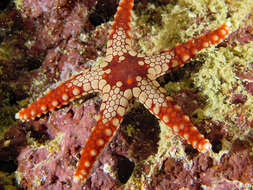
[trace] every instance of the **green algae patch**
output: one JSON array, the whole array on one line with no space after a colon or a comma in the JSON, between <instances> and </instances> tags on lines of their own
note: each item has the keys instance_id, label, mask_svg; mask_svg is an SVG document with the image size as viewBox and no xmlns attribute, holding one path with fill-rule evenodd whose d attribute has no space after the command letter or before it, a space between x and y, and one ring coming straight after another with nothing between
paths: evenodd
<instances>
[{"instance_id":1,"label":"green algae patch","mask_svg":"<svg viewBox=\"0 0 253 190\"><path fill-rule=\"evenodd\" d=\"M216 0L212 1L203 0L199 1L195 0L179 0L176 5L172 4L168 4L164 6L155 7L155 5L149 4L143 15L138 16L137 18L138 12L133 16L133 24L135 27L144 26L146 27L147 32L149 32L147 39L139 39L139 45L142 51L148 54L151 54L159 51L163 49L170 48L174 47L176 44L184 42L194 36L199 36L203 31L212 30L216 28L220 25L228 21L226 17L228 13L228 8L227 4L223 1ZM144 34L143 30L139 30L135 35L140 36ZM159 17L155 20L153 19L154 15L162 15ZM154 22L150 22L151 19Z\"/></svg>"},{"instance_id":2,"label":"green algae patch","mask_svg":"<svg viewBox=\"0 0 253 190\"><path fill-rule=\"evenodd\" d=\"M61 144L66 134L62 132L59 132L56 137L52 140L48 140L42 143L38 142L37 140L32 137L31 136L29 132L26 137L29 146L35 149L37 149L46 148L49 153L55 153L59 152L61 148Z\"/></svg>"},{"instance_id":3,"label":"green algae patch","mask_svg":"<svg viewBox=\"0 0 253 190\"><path fill-rule=\"evenodd\" d=\"M226 22L226 16L227 12L226 5L223 1L194 1L188 0L190 1L186 1L180 0L177 5L172 7L170 4L166 6L169 14L165 13L162 13L162 28L158 29L155 43L156 50L163 49L169 47L169 48L173 47L178 43L184 42L194 36L200 35L204 30L211 30L215 28L225 22ZM213 13L214 17L219 17L217 18L212 18L208 16L209 11ZM199 19L202 22L198 22ZM214 13L219 13L217 15ZM213 21L210 20L213 19Z\"/></svg>"},{"instance_id":4,"label":"green algae patch","mask_svg":"<svg viewBox=\"0 0 253 190\"><path fill-rule=\"evenodd\" d=\"M176 5L170 3L165 6L156 6L153 4L149 4L145 10L137 10L134 12L132 26L138 28L135 32L141 51L150 54L158 52L161 50L174 47L176 44L184 42L194 37L198 36L204 32L216 29L219 26L226 22L230 21L233 26L233 31L237 30L242 23L247 20L253 8L253 1L251 0L234 1L206 0L179 0Z\"/></svg>"},{"instance_id":5,"label":"green algae patch","mask_svg":"<svg viewBox=\"0 0 253 190\"><path fill-rule=\"evenodd\" d=\"M240 25L241 26L245 24L244 22L246 21L247 22L249 15L252 14L253 5L253 1L251 0L244 0L240 1L230 0L226 0L227 5L228 3L229 13L230 13L229 16L231 17L231 21L234 27L234 29L238 29Z\"/></svg>"},{"instance_id":6,"label":"green algae patch","mask_svg":"<svg viewBox=\"0 0 253 190\"><path fill-rule=\"evenodd\" d=\"M15 51L15 47L14 47L17 42L17 40L13 39L15 40L13 40L6 42L5 41L0 44L0 62L5 61L7 62L12 61L18 60L22 59L23 55Z\"/></svg>"},{"instance_id":7,"label":"green algae patch","mask_svg":"<svg viewBox=\"0 0 253 190\"><path fill-rule=\"evenodd\" d=\"M183 147L182 144L181 137L178 136L173 134L172 130L162 122L160 122L160 126L161 130L160 135L160 139L158 143L158 150L155 154L150 156L146 159L136 164L134 171L134 172L131 177L128 181L126 185L126 186L130 187L130 186L135 188L136 189L145 189L145 183L142 183L145 181L149 183L152 183L151 179L152 177L155 173L159 173L159 171L163 166L163 162L168 158L174 158L177 160L182 160L189 168L192 163L187 157ZM143 169L145 166L145 174L143 170Z\"/></svg>"},{"instance_id":8,"label":"green algae patch","mask_svg":"<svg viewBox=\"0 0 253 190\"><path fill-rule=\"evenodd\" d=\"M14 62L17 60L21 60L23 57L23 53L19 51L16 50L15 45L17 44L17 40L10 40L9 42L5 41L1 42L0 47L0 139L8 129L11 126L15 123L14 118L15 113L19 110L15 107L15 92L14 94L16 87L15 82L13 82L9 81L9 77L5 68L13 67L12 62Z\"/></svg>"},{"instance_id":9,"label":"green algae patch","mask_svg":"<svg viewBox=\"0 0 253 190\"><path fill-rule=\"evenodd\" d=\"M2 37L6 36L6 32L7 34L12 27L13 27L14 23L13 19L7 18L11 16L10 15L9 13L10 13L8 9L4 9L6 10L1 10L0 13L0 21L1 25L0 30L0 36Z\"/></svg>"},{"instance_id":10,"label":"green algae patch","mask_svg":"<svg viewBox=\"0 0 253 190\"><path fill-rule=\"evenodd\" d=\"M164 86L170 95L184 88L199 90L199 95L205 98L206 102L205 107L195 111L199 120L211 119L212 121L217 120L224 122L229 126L228 130L233 139L227 140L223 138L223 148L219 154L212 155L213 158L220 157L230 149L234 138L247 133L250 129L243 130L235 124L236 116L243 115L245 119L253 120L252 95L248 93L243 80L239 78L238 73L246 70L251 66L248 64L253 62L253 43L241 45L237 45L217 48L213 47L203 51L196 59L198 61L203 64L197 66L198 71L190 71L189 67L186 68L186 74L190 77L184 77L176 82L169 82ZM230 0L178 0L176 4L170 3L165 6L157 6L154 4L148 4L146 10L135 10L133 17L134 38L138 41L138 50L149 55L160 51L161 50L174 47L176 44L184 42L216 28L229 20L232 24L232 30L235 31L241 26L245 26L245 21L249 22L248 17L252 11L253 7L253 0L236 1ZM191 161L187 160L186 154L183 150L180 137L174 135L170 129L162 124L160 124L161 130L160 139L157 153L151 156L143 162L143 165L148 166L149 170L143 171L139 176L135 175L136 169L128 182L128 184L140 189L145 189L145 183L152 183L152 175L163 166L158 164L169 157L183 160L189 168ZM232 104L232 98L234 94L241 94L247 96L247 100L242 104Z\"/></svg>"},{"instance_id":11,"label":"green algae patch","mask_svg":"<svg viewBox=\"0 0 253 190\"><path fill-rule=\"evenodd\" d=\"M9 127L15 123L14 118L14 116L17 111L17 109L12 106L10 102L11 96L9 93L1 88L0 89L0 97L2 98L1 103L2 104L0 108L0 138L3 137L4 133L9 129Z\"/></svg>"},{"instance_id":12,"label":"green algae patch","mask_svg":"<svg viewBox=\"0 0 253 190\"><path fill-rule=\"evenodd\" d=\"M232 22L232 32L250 22L248 18L253 8L253 2L250 0L237 1L227 0L222 1L216 0L212 1L208 0L178 0L176 4L170 3L164 6L155 6L155 4L148 4L147 8L144 12L137 9L133 17L133 25L137 30L136 34L141 51L148 54L152 54L158 52L163 49L174 47L176 44L181 43L208 31L215 29L223 23L228 22ZM253 118L252 113L252 97L247 91L243 81L236 74L249 67L249 63L252 62L252 43L241 45L236 45L234 41L233 47L223 47L217 48L213 47L202 51L196 59L203 64L200 69L196 74L190 74L188 79L182 76L182 80L175 82L170 82L165 85L166 90L171 94L175 93L181 89L198 89L200 96L206 98L206 106L202 109L198 109L196 112L199 120L206 119L218 120L226 123L232 126L236 126L235 121L239 115L250 122ZM239 104L232 104L232 99L234 94L240 94L246 96L247 100L243 105ZM249 131L242 131L243 135ZM155 15L162 15L156 18Z\"/></svg>"},{"instance_id":13,"label":"green algae patch","mask_svg":"<svg viewBox=\"0 0 253 190\"><path fill-rule=\"evenodd\" d=\"M13 74L11 73L15 68L16 70L15 64L20 61L25 59L24 57L24 53L22 49L18 48L19 41L16 39L9 39L11 40L2 41L0 44L0 137L2 137L4 133L11 126L15 123L14 118L15 114L18 110L15 104L16 99L15 96L15 91L17 88L17 82L10 77Z\"/></svg>"},{"instance_id":14,"label":"green algae patch","mask_svg":"<svg viewBox=\"0 0 253 190\"><path fill-rule=\"evenodd\" d=\"M23 0L14 0L14 2L18 10L21 10L23 4Z\"/></svg>"},{"instance_id":15,"label":"green algae patch","mask_svg":"<svg viewBox=\"0 0 253 190\"><path fill-rule=\"evenodd\" d=\"M20 55L16 55L14 50L14 46L16 42L17 41L13 40L9 42L2 42L0 45L0 106L0 137L2 137L9 127L10 126L14 124L14 116L17 111L17 109L13 106L14 92L15 87L13 87L13 84L8 81L8 77L4 70L6 66L7 68L9 63L16 59L20 59L22 56Z\"/></svg>"},{"instance_id":16,"label":"green algae patch","mask_svg":"<svg viewBox=\"0 0 253 190\"><path fill-rule=\"evenodd\" d=\"M0 171L0 187L4 189L5 190L17 190L18 188L13 185L13 181L15 180L15 176L14 173L10 174L2 171Z\"/></svg>"},{"instance_id":17,"label":"green algae patch","mask_svg":"<svg viewBox=\"0 0 253 190\"><path fill-rule=\"evenodd\" d=\"M218 120L224 122L230 126L235 126L236 120L239 116L244 118L250 122L253 118L253 112L252 114L253 106L253 98L244 85L244 81L237 76L237 74L249 69L250 65L249 65L253 60L253 42L243 45L239 45L232 47L222 48L224 47L219 48L212 52L207 52L203 55L204 63L200 69L199 72L192 75L192 80L194 81L194 85L200 90L200 94L206 98L207 105L202 109L197 111L198 117L204 119L210 118L213 120ZM240 94L246 96L247 100L242 104L233 104L232 99L234 94ZM237 134L241 129L231 128L232 132ZM245 134L249 131L244 131Z\"/></svg>"}]
</instances>

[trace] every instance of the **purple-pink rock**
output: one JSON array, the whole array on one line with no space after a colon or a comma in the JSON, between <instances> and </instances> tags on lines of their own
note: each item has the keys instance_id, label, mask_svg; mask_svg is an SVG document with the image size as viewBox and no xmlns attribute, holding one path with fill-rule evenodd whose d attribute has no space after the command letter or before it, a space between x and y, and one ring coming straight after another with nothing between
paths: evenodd
<instances>
[{"instance_id":1,"label":"purple-pink rock","mask_svg":"<svg viewBox=\"0 0 253 190\"><path fill-rule=\"evenodd\" d=\"M16 161L18 165L17 172L19 182L24 189L34 189L38 190L51 189L75 190L84 189L128 189L136 187L128 183L130 175L133 174L130 182L141 181L137 177L149 174L151 166L143 161L157 153L160 131L160 126L156 119L142 106L134 107L125 117L119 130L100 157L95 166L94 171L86 183L73 184L73 174L81 151L95 123L95 117L98 113L101 99L90 96L90 100L86 99L82 102L74 103L34 121L14 125L0 142L0 161ZM29 96L35 98L57 81L63 81L67 79L74 73L91 64L90 60L94 60L105 53L105 46L110 27L110 23L100 24L112 19L117 7L118 0L108 0L104 1L90 0L73 1L61 0L23 0L18 10L12 9L6 18L0 18L0 27L5 28L5 31L13 32L13 37L6 35L3 41L16 40L13 44L12 60L0 63L4 65L2 70L6 80L17 88L12 89L17 102ZM182 188L195 189L241 189L243 185L252 183L253 175L253 158L251 154L252 133L246 134L244 140L232 140L229 135L227 125L221 121L215 121L211 118L194 124L211 142L215 153L221 153L224 139L232 143L230 151L222 153L220 160L216 160L207 154L200 154L189 145L183 142L184 151L187 158L192 164L186 166L184 160L171 157L167 157L162 160L157 160L156 167L153 174L145 178L140 182L149 190L178 189ZM200 97L196 89L185 88L172 95L185 112L189 115L197 109L201 109L205 103L204 97ZM225 47L237 40L242 44L252 41L252 26L242 27L228 38L228 42L220 45ZM249 94L253 95L252 77L252 68L242 72L238 71L237 75L243 82ZM253 123L243 113L234 120L236 124L243 132L253 128ZM248 100L248 96L231 92L232 104L242 106ZM18 23L22 23L23 27L21 31L8 28L10 20L14 22L16 27L20 27ZM149 0L142 1L136 1L140 9L147 8ZM162 0L158 2L166 5L171 0ZM187 66L186 70L191 71L193 66ZM14 54L22 55L18 60ZM6 142L10 143L6 149ZM177 76L177 72L171 75ZM206 132L205 128L211 129Z\"/></svg>"}]
</instances>

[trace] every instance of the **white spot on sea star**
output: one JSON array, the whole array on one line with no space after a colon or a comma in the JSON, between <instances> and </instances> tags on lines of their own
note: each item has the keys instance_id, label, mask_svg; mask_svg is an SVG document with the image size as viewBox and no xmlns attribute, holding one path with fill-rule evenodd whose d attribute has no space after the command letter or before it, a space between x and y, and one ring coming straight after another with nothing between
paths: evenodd
<instances>
[{"instance_id":1,"label":"white spot on sea star","mask_svg":"<svg viewBox=\"0 0 253 190\"><path fill-rule=\"evenodd\" d=\"M97 89L98 87L98 80L92 80L91 83L91 85L93 89Z\"/></svg>"},{"instance_id":2,"label":"white spot on sea star","mask_svg":"<svg viewBox=\"0 0 253 190\"><path fill-rule=\"evenodd\" d=\"M78 88L74 88L73 91L73 95L75 95L76 96L80 94L80 90Z\"/></svg>"},{"instance_id":3,"label":"white spot on sea star","mask_svg":"<svg viewBox=\"0 0 253 190\"><path fill-rule=\"evenodd\" d=\"M217 35L213 35L212 38L214 41L218 41L219 39L219 37Z\"/></svg>"},{"instance_id":4,"label":"white spot on sea star","mask_svg":"<svg viewBox=\"0 0 253 190\"><path fill-rule=\"evenodd\" d=\"M111 89L111 87L108 83L103 89L103 93L108 93Z\"/></svg>"},{"instance_id":5,"label":"white spot on sea star","mask_svg":"<svg viewBox=\"0 0 253 190\"><path fill-rule=\"evenodd\" d=\"M146 93L142 92L141 93L138 98L140 98L138 99L142 102L145 102L147 98L147 97Z\"/></svg>"},{"instance_id":6,"label":"white spot on sea star","mask_svg":"<svg viewBox=\"0 0 253 190\"><path fill-rule=\"evenodd\" d=\"M183 61L186 62L189 60L190 56L187 54L183 56Z\"/></svg>"},{"instance_id":7,"label":"white spot on sea star","mask_svg":"<svg viewBox=\"0 0 253 190\"><path fill-rule=\"evenodd\" d=\"M168 69L168 65L167 64L163 64L162 66L163 72L167 71Z\"/></svg>"},{"instance_id":8,"label":"white spot on sea star","mask_svg":"<svg viewBox=\"0 0 253 190\"><path fill-rule=\"evenodd\" d=\"M132 91L129 89L128 89L124 91L124 96L128 99L132 98Z\"/></svg>"},{"instance_id":9,"label":"white spot on sea star","mask_svg":"<svg viewBox=\"0 0 253 190\"><path fill-rule=\"evenodd\" d=\"M104 110L106 105L105 103L102 103L100 107L101 110Z\"/></svg>"},{"instance_id":10,"label":"white spot on sea star","mask_svg":"<svg viewBox=\"0 0 253 190\"><path fill-rule=\"evenodd\" d=\"M98 87L99 85L99 89L102 89L106 84L106 80L100 80L99 83Z\"/></svg>"},{"instance_id":11,"label":"white spot on sea star","mask_svg":"<svg viewBox=\"0 0 253 190\"><path fill-rule=\"evenodd\" d=\"M28 120L26 119L28 118L26 114L24 114L23 117L24 120Z\"/></svg>"},{"instance_id":12,"label":"white spot on sea star","mask_svg":"<svg viewBox=\"0 0 253 190\"><path fill-rule=\"evenodd\" d=\"M158 66L155 66L156 73L159 73L160 74L162 70L161 69L160 65L156 65Z\"/></svg>"},{"instance_id":13,"label":"white spot on sea star","mask_svg":"<svg viewBox=\"0 0 253 190\"><path fill-rule=\"evenodd\" d=\"M158 105L156 103L155 106L153 109L154 113L157 115L159 113L160 109Z\"/></svg>"},{"instance_id":14,"label":"white spot on sea star","mask_svg":"<svg viewBox=\"0 0 253 190\"><path fill-rule=\"evenodd\" d=\"M83 83L83 88L85 92L89 92L87 91L91 90L91 88L90 83L85 83L84 85Z\"/></svg>"},{"instance_id":15,"label":"white spot on sea star","mask_svg":"<svg viewBox=\"0 0 253 190\"><path fill-rule=\"evenodd\" d=\"M20 117L19 113L16 113L15 115L15 119L20 119Z\"/></svg>"},{"instance_id":16,"label":"white spot on sea star","mask_svg":"<svg viewBox=\"0 0 253 190\"><path fill-rule=\"evenodd\" d=\"M126 107L128 103L127 99L123 97L121 97L120 101L120 105L123 105L121 106Z\"/></svg>"},{"instance_id":17,"label":"white spot on sea star","mask_svg":"<svg viewBox=\"0 0 253 190\"><path fill-rule=\"evenodd\" d=\"M205 42L202 44L204 48L207 48L209 45L209 43L207 42Z\"/></svg>"},{"instance_id":18,"label":"white spot on sea star","mask_svg":"<svg viewBox=\"0 0 253 190\"><path fill-rule=\"evenodd\" d=\"M42 111L46 111L46 109L47 109L45 105L42 105L41 108Z\"/></svg>"},{"instance_id":19,"label":"white spot on sea star","mask_svg":"<svg viewBox=\"0 0 253 190\"><path fill-rule=\"evenodd\" d=\"M177 126L175 124L173 127L174 132L177 132L175 133L179 132L179 130Z\"/></svg>"},{"instance_id":20,"label":"white spot on sea star","mask_svg":"<svg viewBox=\"0 0 253 190\"><path fill-rule=\"evenodd\" d=\"M222 35L226 35L226 31L223 29L221 29L220 32Z\"/></svg>"},{"instance_id":21,"label":"white spot on sea star","mask_svg":"<svg viewBox=\"0 0 253 190\"><path fill-rule=\"evenodd\" d=\"M115 101L112 100L110 103L110 105L112 108L115 104Z\"/></svg>"},{"instance_id":22,"label":"white spot on sea star","mask_svg":"<svg viewBox=\"0 0 253 190\"><path fill-rule=\"evenodd\" d=\"M137 54L138 53L132 50L130 50L129 53L131 56L136 56Z\"/></svg>"},{"instance_id":23,"label":"white spot on sea star","mask_svg":"<svg viewBox=\"0 0 253 190\"><path fill-rule=\"evenodd\" d=\"M63 94L62 97L63 100L66 101L67 101L69 97L68 96L67 94Z\"/></svg>"},{"instance_id":24,"label":"white spot on sea star","mask_svg":"<svg viewBox=\"0 0 253 190\"><path fill-rule=\"evenodd\" d=\"M90 162L88 161L87 161L84 163L85 167L89 167L90 166Z\"/></svg>"},{"instance_id":25,"label":"white spot on sea star","mask_svg":"<svg viewBox=\"0 0 253 190\"><path fill-rule=\"evenodd\" d=\"M173 107L177 110L181 110L181 107L177 105L176 105Z\"/></svg>"},{"instance_id":26,"label":"white spot on sea star","mask_svg":"<svg viewBox=\"0 0 253 190\"><path fill-rule=\"evenodd\" d=\"M99 139L97 142L98 146L103 146L104 144L104 140L103 139Z\"/></svg>"},{"instance_id":27,"label":"white spot on sea star","mask_svg":"<svg viewBox=\"0 0 253 190\"><path fill-rule=\"evenodd\" d=\"M90 151L90 155L92 156L96 156L97 155L97 151L93 149Z\"/></svg>"},{"instance_id":28,"label":"white spot on sea star","mask_svg":"<svg viewBox=\"0 0 253 190\"><path fill-rule=\"evenodd\" d=\"M152 105L152 100L151 99L147 99L146 103L145 101L145 105L146 105L148 109L150 109Z\"/></svg>"},{"instance_id":29,"label":"white spot on sea star","mask_svg":"<svg viewBox=\"0 0 253 190\"><path fill-rule=\"evenodd\" d=\"M74 182L77 183L80 181L81 177L81 175L77 175L79 176L74 176L73 179Z\"/></svg>"},{"instance_id":30,"label":"white spot on sea star","mask_svg":"<svg viewBox=\"0 0 253 190\"><path fill-rule=\"evenodd\" d=\"M125 113L125 108L124 108L120 106L119 106L117 110L117 113L121 116L123 116Z\"/></svg>"},{"instance_id":31,"label":"white spot on sea star","mask_svg":"<svg viewBox=\"0 0 253 190\"><path fill-rule=\"evenodd\" d=\"M138 76L136 77L136 81L141 81L142 77Z\"/></svg>"},{"instance_id":32,"label":"white spot on sea star","mask_svg":"<svg viewBox=\"0 0 253 190\"><path fill-rule=\"evenodd\" d=\"M31 115L34 116L36 114L35 110L31 110Z\"/></svg>"},{"instance_id":33,"label":"white spot on sea star","mask_svg":"<svg viewBox=\"0 0 253 190\"><path fill-rule=\"evenodd\" d=\"M153 68L149 68L148 71L148 73L152 74L150 75L155 75L156 73L155 69Z\"/></svg>"},{"instance_id":34,"label":"white spot on sea star","mask_svg":"<svg viewBox=\"0 0 253 190\"><path fill-rule=\"evenodd\" d=\"M134 88L133 89L133 93L134 97L139 97L139 96L141 92L140 88L136 87Z\"/></svg>"},{"instance_id":35,"label":"white spot on sea star","mask_svg":"<svg viewBox=\"0 0 253 190\"><path fill-rule=\"evenodd\" d=\"M184 139L187 140L188 140L189 136L188 134L184 134Z\"/></svg>"},{"instance_id":36,"label":"white spot on sea star","mask_svg":"<svg viewBox=\"0 0 253 190\"><path fill-rule=\"evenodd\" d=\"M185 121L190 121L190 120L189 116L185 115L183 117Z\"/></svg>"},{"instance_id":37,"label":"white spot on sea star","mask_svg":"<svg viewBox=\"0 0 253 190\"><path fill-rule=\"evenodd\" d=\"M115 84L119 87L120 87L124 84L120 81L119 81Z\"/></svg>"},{"instance_id":38,"label":"white spot on sea star","mask_svg":"<svg viewBox=\"0 0 253 190\"><path fill-rule=\"evenodd\" d=\"M174 60L172 62L172 67L174 67L178 66L178 61Z\"/></svg>"},{"instance_id":39,"label":"white spot on sea star","mask_svg":"<svg viewBox=\"0 0 253 190\"><path fill-rule=\"evenodd\" d=\"M144 62L143 61L139 61L138 64L142 66L143 64L144 66Z\"/></svg>"},{"instance_id":40,"label":"white spot on sea star","mask_svg":"<svg viewBox=\"0 0 253 190\"><path fill-rule=\"evenodd\" d=\"M105 133L107 136L111 136L112 134L112 133L111 129L107 128L109 129L105 129Z\"/></svg>"},{"instance_id":41,"label":"white spot on sea star","mask_svg":"<svg viewBox=\"0 0 253 190\"><path fill-rule=\"evenodd\" d=\"M52 104L55 108L58 104L58 101L54 100L52 103Z\"/></svg>"},{"instance_id":42,"label":"white spot on sea star","mask_svg":"<svg viewBox=\"0 0 253 190\"><path fill-rule=\"evenodd\" d=\"M124 56L120 56L119 59L119 61L122 61L126 58ZM123 52L119 53L123 55Z\"/></svg>"},{"instance_id":43,"label":"white spot on sea star","mask_svg":"<svg viewBox=\"0 0 253 190\"><path fill-rule=\"evenodd\" d=\"M206 140L206 142L203 146L204 150L209 150L211 148L211 144Z\"/></svg>"},{"instance_id":44,"label":"white spot on sea star","mask_svg":"<svg viewBox=\"0 0 253 190\"><path fill-rule=\"evenodd\" d=\"M166 116L167 115L163 116L164 123L165 121L167 124L168 121L168 117Z\"/></svg>"}]
</instances>

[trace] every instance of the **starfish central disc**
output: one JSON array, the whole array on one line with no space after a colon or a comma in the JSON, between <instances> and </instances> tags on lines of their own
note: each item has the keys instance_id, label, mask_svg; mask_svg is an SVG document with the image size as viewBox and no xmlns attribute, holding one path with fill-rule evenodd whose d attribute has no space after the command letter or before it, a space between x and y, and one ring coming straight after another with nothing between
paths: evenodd
<instances>
[{"instance_id":1,"label":"starfish central disc","mask_svg":"<svg viewBox=\"0 0 253 190\"><path fill-rule=\"evenodd\" d=\"M132 56L128 54L124 55L124 60L119 61L117 57L108 64L103 70L107 70L110 69L110 73L104 73L103 78L104 79L112 86L116 85L119 81L123 84L120 86L121 90L126 89L130 89L136 86L137 86L137 82L136 78L138 77L142 77L142 78L147 75L147 71L148 67L147 65L143 65L137 64L135 63L141 62L139 63L143 62L144 58Z\"/></svg>"}]
</instances>

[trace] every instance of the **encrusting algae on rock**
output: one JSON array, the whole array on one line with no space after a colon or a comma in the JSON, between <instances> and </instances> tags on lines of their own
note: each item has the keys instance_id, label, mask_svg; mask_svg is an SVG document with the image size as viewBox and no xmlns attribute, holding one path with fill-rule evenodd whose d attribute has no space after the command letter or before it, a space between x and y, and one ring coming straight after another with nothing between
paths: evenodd
<instances>
[{"instance_id":1,"label":"encrusting algae on rock","mask_svg":"<svg viewBox=\"0 0 253 190\"><path fill-rule=\"evenodd\" d=\"M205 64L200 69L198 73L193 76L194 84L200 89L201 95L207 98L207 106L203 109L198 112L200 118L211 118L214 120L222 121L229 125L233 126L233 129L230 129L234 136L235 136L241 133L238 131L242 131L249 133L250 125L247 131L242 129L238 128L236 119L239 115L243 115L245 122L251 122L253 119L253 103L252 105L253 98L252 94L247 90L244 83L244 79L240 78L240 74L248 70L250 71L250 65L253 61L253 57L251 56L253 53L253 44L252 42L242 45L239 44L233 47L229 47L225 48L221 47L216 51L212 53L208 53L205 57ZM242 102L234 103L236 96L245 96Z\"/></svg>"},{"instance_id":2,"label":"encrusting algae on rock","mask_svg":"<svg viewBox=\"0 0 253 190\"><path fill-rule=\"evenodd\" d=\"M252 71L253 54L252 49L253 47L252 38L245 36L246 43L242 44L236 39L229 39L229 44L224 47L220 46L213 49L203 50L203 52L196 60L203 63L200 67L197 63L197 70L190 71L194 65L184 67L185 71L182 72L187 75L176 81L168 82L165 86L169 94L183 93L185 100L189 99L183 89L198 90L197 94L205 99L205 105L193 110L191 114L194 115L193 121L200 123L206 121L211 123L200 127L207 127L207 131L212 134L214 129L218 129L217 133L218 141L223 144L221 148L209 158L204 156L204 159L210 159L214 161L211 168L207 167L202 173L209 177L205 180L200 177L202 187L211 188L242 187L246 189L252 188L251 184L253 180L248 180L245 185L237 181L243 174L243 169L236 171L230 176L236 181L227 181L222 170L219 171L224 161L222 157L225 153L231 160L238 161L230 154L241 155L240 150L234 150L238 139L247 144L243 149L248 153L244 155L245 162L249 164L241 164L246 171L253 171L252 162L252 148L253 143L250 139L252 132L253 120L252 116L253 110L253 106L252 90L247 87L245 83L252 83L253 69ZM158 19L154 25L147 25L147 30L151 32L144 34L144 40L140 40L139 44L142 50L153 53L167 46L172 46L180 41L184 41L190 36L212 27L214 25L225 20L230 11L232 11L231 18L233 25L233 30L237 31L239 27L252 27L253 21L246 21L253 10L253 3L249 1L238 2L232 1L227 2L223 1L213 1L208 3L205 1L178 1L176 5L168 4L166 8L162 7L157 8L152 3L145 12L157 15L164 15L164 17ZM161 124L161 131L158 152L144 161L149 169L140 176L137 170L138 177L129 179L129 185L139 184L138 189L161 187L169 189L173 189L181 187L187 187L188 182L178 176L182 175L183 178L194 173L197 158L193 159L187 156L180 140L170 134L170 130ZM143 22L152 21L152 14L145 14L136 19L136 27L141 28L140 35L136 34L138 39L143 33ZM185 169L180 172L174 167L170 169L171 174L161 174L163 173L167 163L172 164L172 159L174 165L184 163ZM216 173L220 173L221 178L210 183L213 179L212 176ZM243 72L247 73L248 79L244 79L240 76ZM207 16L208 11L213 12L213 17ZM192 107L199 100L197 99L191 103ZM191 9L183 8L186 3ZM239 104L233 102L238 97ZM199 19L204 19L199 23L195 21ZM240 100L241 95L244 96L244 100ZM173 16L167 17L168 13ZM196 189L199 182L196 182ZM250 34L253 35L253 29ZM160 80L164 82L165 78ZM212 168L218 168L214 171ZM223 129L219 128L223 125ZM166 178L170 178L169 182ZM231 153L227 154L232 149Z\"/></svg>"},{"instance_id":3,"label":"encrusting algae on rock","mask_svg":"<svg viewBox=\"0 0 253 190\"><path fill-rule=\"evenodd\" d=\"M68 106L38 120L23 125L30 131L27 136L29 145L23 149L18 159L19 163L17 172L20 184L25 188L42 189L52 188L57 189L115 189L119 188L126 189L170 189L191 188L196 189L249 188L253 176L249 177L253 170L251 153L252 141L250 137L252 133L252 91L249 86L252 60L253 43L249 41L243 44L237 41L237 37L230 37L224 43L203 52L189 64L180 69L163 77L159 78L159 82L167 89L167 93L176 99L178 103L189 116L197 127L211 142L215 153L211 154L198 153L178 136L173 135L171 131L160 122L160 128L156 119L147 113L143 114L144 108L139 108L138 104L133 104L133 109L125 119L120 130L102 154L95 166L95 170L86 184L72 184L72 177L79 151L84 144L95 123L94 118L98 113L100 102L97 98L77 104ZM160 1L146 4L136 0L132 23L135 42L139 42L134 49L139 52L151 54L166 48L170 48L191 38L215 29L229 19L233 27L232 36L246 26L252 26L252 21L246 21L253 7L253 3L248 0L238 2L234 1L216 1L180 0L175 2ZM53 79L45 79L51 77L65 79L74 71L78 70L89 60L104 54L107 33L111 23L105 23L104 26L91 27L86 23L83 24L91 31L75 35L86 36L79 41L72 36L72 41L64 38L64 43L59 46L45 42L42 47L52 47L43 63L43 68L50 68L59 74L38 74L41 70L37 71L37 78L32 81L40 81L42 76L44 85L49 86ZM135 162L133 172L128 168L124 168L125 173L130 172L129 176L124 176L126 180L121 181L120 166L119 161L122 157L126 160L125 165ZM19 8L29 17L28 1L19 1ZM37 82L33 82L32 94L39 94L40 88L36 88ZM58 31L49 33L56 42L60 43L61 36L53 37ZM43 14L43 9L34 9L41 11L32 13L31 18L37 18L36 15ZM92 32L100 35L97 45L96 38L92 39L89 33ZM58 4L59 11L67 9L65 5ZM84 6L95 8L95 3L88 5ZM37 39L33 39L31 45L32 49ZM56 25L62 22L55 17ZM235 168L238 163L242 168ZM108 164L110 169L104 169ZM52 9L45 9L46 13ZM44 36L47 30L42 31ZM85 22L90 22L85 17ZM38 5L34 0L34 6ZM90 12L86 11L88 17ZM87 56L84 61L83 56ZM68 55L72 58L67 59ZM74 59L75 54L78 58Z\"/></svg>"}]
</instances>

